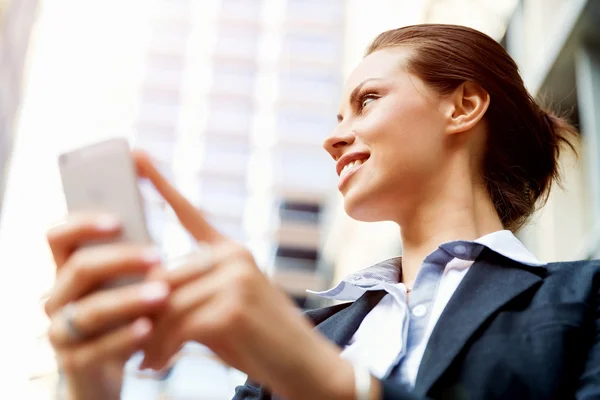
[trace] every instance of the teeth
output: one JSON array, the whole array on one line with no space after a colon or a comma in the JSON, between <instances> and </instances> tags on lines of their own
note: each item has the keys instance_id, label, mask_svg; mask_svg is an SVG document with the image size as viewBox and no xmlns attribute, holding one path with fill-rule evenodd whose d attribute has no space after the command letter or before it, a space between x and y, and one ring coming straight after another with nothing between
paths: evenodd
<instances>
[{"instance_id":1,"label":"teeth","mask_svg":"<svg viewBox=\"0 0 600 400\"><path fill-rule=\"evenodd\" d=\"M346 175L354 169L359 166L363 164L363 160L355 160L345 165L342 170L340 174L340 177L344 177Z\"/></svg>"}]
</instances>

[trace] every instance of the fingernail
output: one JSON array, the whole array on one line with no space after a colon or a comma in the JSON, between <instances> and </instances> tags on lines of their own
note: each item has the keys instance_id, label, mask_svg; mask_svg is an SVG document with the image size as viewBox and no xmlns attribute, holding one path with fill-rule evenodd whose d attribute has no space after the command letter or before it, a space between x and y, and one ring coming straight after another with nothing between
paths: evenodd
<instances>
[{"instance_id":1,"label":"fingernail","mask_svg":"<svg viewBox=\"0 0 600 400\"><path fill-rule=\"evenodd\" d=\"M119 228L120 226L120 221L115 217L111 215L106 215L102 216L97 219L95 224L97 229L104 231L113 231Z\"/></svg>"},{"instance_id":2,"label":"fingernail","mask_svg":"<svg viewBox=\"0 0 600 400\"><path fill-rule=\"evenodd\" d=\"M141 295L144 300L151 301L155 301L162 300L167 297L169 290L168 286L162 282L152 282L144 285L141 290Z\"/></svg>"},{"instance_id":3,"label":"fingernail","mask_svg":"<svg viewBox=\"0 0 600 400\"><path fill-rule=\"evenodd\" d=\"M144 253L142 257L145 262L151 265L157 264L161 262L161 254L156 249L152 248L144 251Z\"/></svg>"},{"instance_id":4,"label":"fingernail","mask_svg":"<svg viewBox=\"0 0 600 400\"><path fill-rule=\"evenodd\" d=\"M133 326L134 335L137 337L143 337L147 335L150 331L152 326L150 321L147 319L143 318L136 321Z\"/></svg>"}]
</instances>

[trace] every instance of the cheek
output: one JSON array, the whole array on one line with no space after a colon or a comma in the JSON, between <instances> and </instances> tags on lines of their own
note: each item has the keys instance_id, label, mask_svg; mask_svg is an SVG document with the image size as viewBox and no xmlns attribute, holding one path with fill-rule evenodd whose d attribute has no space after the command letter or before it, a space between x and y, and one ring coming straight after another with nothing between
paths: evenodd
<instances>
[{"instance_id":1,"label":"cheek","mask_svg":"<svg viewBox=\"0 0 600 400\"><path fill-rule=\"evenodd\" d=\"M423 175L431 172L436 167L440 154L442 138L442 133L439 113L428 105L417 102L398 102L394 104L384 104L365 119L365 141L371 148L375 167L387 176L394 175L401 177L405 180L411 178L422 179Z\"/></svg>"}]
</instances>

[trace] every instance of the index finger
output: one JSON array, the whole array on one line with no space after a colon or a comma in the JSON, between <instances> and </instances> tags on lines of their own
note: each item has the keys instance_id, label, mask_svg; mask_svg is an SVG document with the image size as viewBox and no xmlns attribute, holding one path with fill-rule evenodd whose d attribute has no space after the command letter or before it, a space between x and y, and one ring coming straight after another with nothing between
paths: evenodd
<instances>
[{"instance_id":1,"label":"index finger","mask_svg":"<svg viewBox=\"0 0 600 400\"><path fill-rule=\"evenodd\" d=\"M149 180L160 194L173 209L177 217L186 230L198 241L210 243L217 243L225 240L225 237L210 225L201 212L192 204L176 189L167 180L156 168L147 154L138 150L132 151L132 155L137 168L138 175Z\"/></svg>"}]
</instances>

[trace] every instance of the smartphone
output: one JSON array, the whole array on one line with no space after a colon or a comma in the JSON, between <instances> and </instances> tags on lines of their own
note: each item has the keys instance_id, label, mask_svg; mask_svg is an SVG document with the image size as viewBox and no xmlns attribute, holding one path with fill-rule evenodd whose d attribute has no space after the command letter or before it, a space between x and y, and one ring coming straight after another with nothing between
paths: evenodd
<instances>
[{"instance_id":1,"label":"smartphone","mask_svg":"<svg viewBox=\"0 0 600 400\"><path fill-rule=\"evenodd\" d=\"M152 240L147 228L142 197L138 187L136 169L131 154L128 142L124 139L118 138L108 140L71 151L60 155L58 161L68 212L105 212L117 216L121 221L123 227L120 236L110 241L100 243L122 242L146 244L151 244ZM96 245L101 242L93 242L85 245Z\"/></svg>"}]
</instances>

